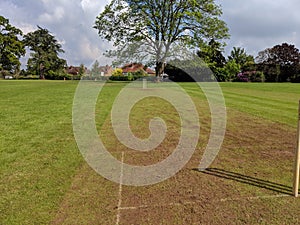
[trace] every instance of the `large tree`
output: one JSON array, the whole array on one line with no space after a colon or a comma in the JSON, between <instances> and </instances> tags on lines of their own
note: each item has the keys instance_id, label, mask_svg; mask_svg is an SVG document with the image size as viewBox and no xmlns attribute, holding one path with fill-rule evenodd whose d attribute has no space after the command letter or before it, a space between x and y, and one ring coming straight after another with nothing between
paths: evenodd
<instances>
[{"instance_id":1,"label":"large tree","mask_svg":"<svg viewBox=\"0 0 300 225\"><path fill-rule=\"evenodd\" d=\"M225 65L226 61L225 57L223 55L223 46L218 42L213 39L207 44L209 45L204 45L200 47L200 49L197 53L197 55L201 58L207 63L216 64L214 65L218 67L222 67Z\"/></svg>"},{"instance_id":2,"label":"large tree","mask_svg":"<svg viewBox=\"0 0 300 225\"><path fill-rule=\"evenodd\" d=\"M220 7L213 0L135 0L112 0L105 8L105 10L97 17L94 28L98 30L99 36L104 39L113 42L116 49L113 51L109 51L110 55L115 56L122 60L126 60L141 61L145 60L154 62L156 66L156 76L163 72L165 62L170 53L171 49L178 45L185 46L189 48L193 48L198 47L199 43L208 42L212 39L220 40L228 36L228 29L223 21L219 19L222 12Z\"/></svg>"},{"instance_id":3,"label":"large tree","mask_svg":"<svg viewBox=\"0 0 300 225\"><path fill-rule=\"evenodd\" d=\"M259 52L258 56L256 58L257 63L262 67L267 68L266 70L270 68L276 68L276 74L274 74L274 81L279 81L283 82L286 81L295 74L299 71L300 63L300 56L299 49L298 49L293 45L285 43L282 43L284 44L273 46L275 47L265 49L264 51Z\"/></svg>"},{"instance_id":4,"label":"large tree","mask_svg":"<svg viewBox=\"0 0 300 225\"><path fill-rule=\"evenodd\" d=\"M21 56L25 55L25 49L23 44L20 38L22 35L22 31L19 29L15 27L10 24L8 19L7 19L2 16L0 16L0 71L6 71L10 73L14 73L19 70L20 66L21 65L19 60Z\"/></svg>"},{"instance_id":5,"label":"large tree","mask_svg":"<svg viewBox=\"0 0 300 225\"><path fill-rule=\"evenodd\" d=\"M234 60L241 66L245 65L247 62L252 61L254 62L254 57L250 55L247 54L245 49L240 47L233 47L233 48L229 56L228 57L229 60Z\"/></svg>"},{"instance_id":6,"label":"large tree","mask_svg":"<svg viewBox=\"0 0 300 225\"><path fill-rule=\"evenodd\" d=\"M235 61L239 66L242 71L248 71L255 70L255 63L254 58L252 55L248 55L245 49L240 47L233 47L233 49L231 51L229 56L228 57L228 61Z\"/></svg>"},{"instance_id":7,"label":"large tree","mask_svg":"<svg viewBox=\"0 0 300 225\"><path fill-rule=\"evenodd\" d=\"M207 44L209 45L202 45L197 53L197 54L208 66L212 71L216 77L218 81L225 81L225 78L223 74L223 68L226 63L226 59L223 55L223 48L222 44L213 39Z\"/></svg>"},{"instance_id":8,"label":"large tree","mask_svg":"<svg viewBox=\"0 0 300 225\"><path fill-rule=\"evenodd\" d=\"M24 35L24 39L23 41L25 45L29 47L32 52L28 60L27 65L27 70L32 73L39 75L41 79L48 77L50 78L60 71L63 70L66 65L66 60L59 58L58 54L64 52L61 45L51 33L46 29L42 28L38 26L38 28L36 31L28 33L27 35Z\"/></svg>"}]
</instances>

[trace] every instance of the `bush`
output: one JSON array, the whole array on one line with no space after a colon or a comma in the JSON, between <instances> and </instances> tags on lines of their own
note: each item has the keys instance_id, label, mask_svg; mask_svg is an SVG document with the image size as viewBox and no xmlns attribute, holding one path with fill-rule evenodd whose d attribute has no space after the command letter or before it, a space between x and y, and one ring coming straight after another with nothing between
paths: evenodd
<instances>
[{"instance_id":1,"label":"bush","mask_svg":"<svg viewBox=\"0 0 300 225\"><path fill-rule=\"evenodd\" d=\"M237 75L241 69L240 65L234 60L229 60L226 64L223 70L224 70L224 74L226 74L226 78L224 79L227 81L235 81L235 80L237 76Z\"/></svg>"},{"instance_id":2,"label":"bush","mask_svg":"<svg viewBox=\"0 0 300 225\"><path fill-rule=\"evenodd\" d=\"M134 79L134 77L132 73L128 73L128 75L127 76L129 81L133 81Z\"/></svg>"},{"instance_id":3,"label":"bush","mask_svg":"<svg viewBox=\"0 0 300 225\"><path fill-rule=\"evenodd\" d=\"M259 71L255 71L252 73L250 73L250 81L253 82L263 82L265 81L265 77L263 72Z\"/></svg>"},{"instance_id":4,"label":"bush","mask_svg":"<svg viewBox=\"0 0 300 225\"><path fill-rule=\"evenodd\" d=\"M263 82L265 81L265 77L263 72L259 71L245 71L247 72L238 73L238 74L234 80L236 82Z\"/></svg>"},{"instance_id":5,"label":"bush","mask_svg":"<svg viewBox=\"0 0 300 225\"><path fill-rule=\"evenodd\" d=\"M132 73L133 76L135 77L139 77L140 78L148 76L148 74L143 70L139 70L137 71Z\"/></svg>"},{"instance_id":6,"label":"bush","mask_svg":"<svg viewBox=\"0 0 300 225\"><path fill-rule=\"evenodd\" d=\"M68 74L62 70L53 72L55 71L50 70L49 72L48 70L46 74L45 72L45 79L54 80L65 80L63 79L70 80L80 80L81 76L79 75L74 75ZM27 75L22 75L15 78L17 79L40 79L40 76L35 74L29 74Z\"/></svg>"},{"instance_id":7,"label":"bush","mask_svg":"<svg viewBox=\"0 0 300 225\"><path fill-rule=\"evenodd\" d=\"M112 76L122 76L123 74L123 70L121 68L117 68L112 72Z\"/></svg>"},{"instance_id":8,"label":"bush","mask_svg":"<svg viewBox=\"0 0 300 225\"><path fill-rule=\"evenodd\" d=\"M45 74L45 78L48 79L53 80L57 80L72 79L72 75L68 74L63 71L53 71L51 70L46 73L48 74Z\"/></svg>"},{"instance_id":9,"label":"bush","mask_svg":"<svg viewBox=\"0 0 300 225\"><path fill-rule=\"evenodd\" d=\"M236 79L233 80L236 82L249 82L249 78L248 78L247 74L243 73L238 73Z\"/></svg>"},{"instance_id":10,"label":"bush","mask_svg":"<svg viewBox=\"0 0 300 225\"><path fill-rule=\"evenodd\" d=\"M128 76L122 76L124 75L120 76L111 76L109 79L109 80L114 81L129 81L128 78Z\"/></svg>"},{"instance_id":11,"label":"bush","mask_svg":"<svg viewBox=\"0 0 300 225\"><path fill-rule=\"evenodd\" d=\"M132 74L127 75L129 76L123 76L125 75L119 76L113 76L109 77L109 80L114 81L132 81L140 79L146 79L148 81L154 81L156 77L152 76L144 76Z\"/></svg>"},{"instance_id":12,"label":"bush","mask_svg":"<svg viewBox=\"0 0 300 225\"><path fill-rule=\"evenodd\" d=\"M29 75L25 76L19 76L18 79L21 80L35 80L39 79L39 76L37 75Z\"/></svg>"},{"instance_id":13,"label":"bush","mask_svg":"<svg viewBox=\"0 0 300 225\"><path fill-rule=\"evenodd\" d=\"M294 75L290 78L290 81L293 83L300 83L300 74L296 74Z\"/></svg>"}]
</instances>

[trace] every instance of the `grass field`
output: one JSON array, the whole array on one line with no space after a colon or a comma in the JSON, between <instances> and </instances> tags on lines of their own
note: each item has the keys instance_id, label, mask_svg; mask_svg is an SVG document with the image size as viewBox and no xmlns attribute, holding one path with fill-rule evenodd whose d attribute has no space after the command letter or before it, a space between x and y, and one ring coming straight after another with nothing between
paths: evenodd
<instances>
[{"instance_id":1,"label":"grass field","mask_svg":"<svg viewBox=\"0 0 300 225\"><path fill-rule=\"evenodd\" d=\"M227 109L227 128L224 143L218 156L211 167L203 173L196 170L208 140L210 128L210 119L208 105L204 96L198 86L192 83L184 83L180 84L191 96L197 108L201 125L201 135L196 151L189 163L175 176L159 184L143 187L121 186L105 179L96 173L86 164L77 147L72 130L72 105L77 83L58 81L7 81L1 80L0 86L0 224L200 224L300 224L299 212L300 200L291 196L293 157L296 141L297 110L300 97L300 84L274 84L224 83L220 84L224 93ZM168 127L166 139L156 150L148 153L136 153L120 144L111 129L110 112L114 99L126 83L108 83L99 96L96 109L96 124L102 140L112 154L119 160L123 157L124 162L137 165L150 165L163 159L171 153L176 145L179 134L179 118L171 105L164 101L153 98L148 98L134 106L130 120L133 132L140 138L149 136L148 122L153 117L162 115Z\"/></svg>"}]
</instances>

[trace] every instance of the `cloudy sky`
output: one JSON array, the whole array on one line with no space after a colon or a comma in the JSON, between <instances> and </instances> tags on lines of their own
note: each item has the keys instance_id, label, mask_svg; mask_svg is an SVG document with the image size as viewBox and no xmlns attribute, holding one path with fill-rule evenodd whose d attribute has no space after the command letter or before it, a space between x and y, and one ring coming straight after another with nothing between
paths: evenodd
<instances>
[{"instance_id":1,"label":"cloudy sky","mask_svg":"<svg viewBox=\"0 0 300 225\"><path fill-rule=\"evenodd\" d=\"M226 52L229 53L234 46L244 47L248 53L257 56L258 52L267 48L285 42L295 45L300 50L300 15L299 11L300 7L300 0L220 0L216 0L216 2L222 6L223 12L222 18L227 24L230 30L231 38L227 42Z\"/></svg>"},{"instance_id":2,"label":"cloudy sky","mask_svg":"<svg viewBox=\"0 0 300 225\"><path fill-rule=\"evenodd\" d=\"M103 64L108 63L102 55L103 53L110 45L100 40L95 29L92 28L96 17L102 11L109 0L0 0L0 14L10 20L10 23L19 28L25 33L34 31L38 25L49 30L61 43L65 52L62 57L67 59L69 65L78 65L82 63L89 67L97 59ZM223 12L222 18L227 24L230 30L231 38L227 41L226 54L228 54L233 46L241 47L245 48L248 53L256 56L258 52L272 46L286 42L293 44L300 49L300 0L216 0L216 2L222 6Z\"/></svg>"}]
</instances>

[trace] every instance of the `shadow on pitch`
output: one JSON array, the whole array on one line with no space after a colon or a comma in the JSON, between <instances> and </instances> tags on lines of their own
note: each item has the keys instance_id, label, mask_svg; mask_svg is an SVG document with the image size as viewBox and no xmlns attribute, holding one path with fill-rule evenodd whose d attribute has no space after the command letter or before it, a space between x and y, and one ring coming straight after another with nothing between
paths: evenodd
<instances>
[{"instance_id":1,"label":"shadow on pitch","mask_svg":"<svg viewBox=\"0 0 300 225\"><path fill-rule=\"evenodd\" d=\"M245 184L251 185L257 187L262 188L280 193L290 195L292 195L292 187L264 180L233 172L227 171L222 169L214 168L209 168L202 171L197 170L199 169L193 169L193 170L210 175L221 178L231 180Z\"/></svg>"}]
</instances>

